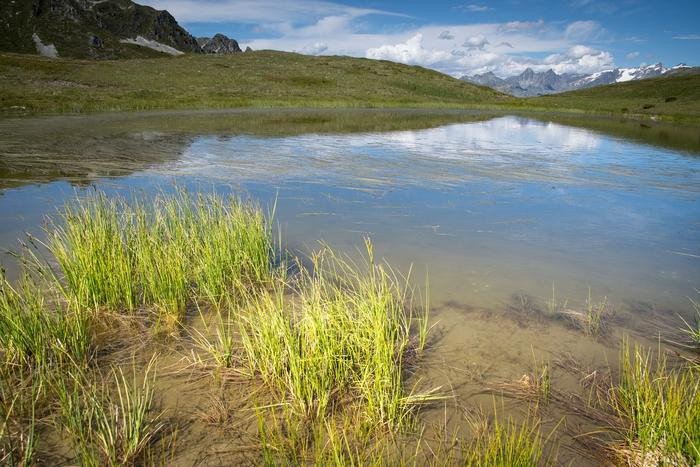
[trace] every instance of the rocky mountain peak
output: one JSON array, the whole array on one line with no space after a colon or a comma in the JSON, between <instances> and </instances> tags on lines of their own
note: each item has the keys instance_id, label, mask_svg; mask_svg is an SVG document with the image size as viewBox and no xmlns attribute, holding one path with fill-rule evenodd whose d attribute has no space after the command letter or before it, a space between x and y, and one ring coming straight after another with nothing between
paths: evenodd
<instances>
[{"instance_id":1,"label":"rocky mountain peak","mask_svg":"<svg viewBox=\"0 0 700 467\"><path fill-rule=\"evenodd\" d=\"M1 0L0 5L0 50L19 53L38 53L44 55L77 58L110 59L133 57L151 57L163 54L178 55L185 53L240 53L241 49L236 41L221 34L207 40L204 50L195 38L179 24L169 12L138 4L130 0Z\"/></svg>"},{"instance_id":2,"label":"rocky mountain peak","mask_svg":"<svg viewBox=\"0 0 700 467\"><path fill-rule=\"evenodd\" d=\"M242 51L237 41L219 33L210 38L198 38L197 40L202 49L203 52L209 54L230 54L241 53Z\"/></svg>"},{"instance_id":3,"label":"rocky mountain peak","mask_svg":"<svg viewBox=\"0 0 700 467\"><path fill-rule=\"evenodd\" d=\"M679 73L697 70L682 64L672 68L665 68L662 63L657 63L633 68L618 68L610 70L606 70L590 74L559 74L551 69L541 72L536 72L530 68L525 69L521 74L503 79L498 78L491 72L470 76L462 76L462 80L490 87L503 92L520 97L526 97L554 93L615 83L656 77L672 73Z\"/></svg>"}]
</instances>

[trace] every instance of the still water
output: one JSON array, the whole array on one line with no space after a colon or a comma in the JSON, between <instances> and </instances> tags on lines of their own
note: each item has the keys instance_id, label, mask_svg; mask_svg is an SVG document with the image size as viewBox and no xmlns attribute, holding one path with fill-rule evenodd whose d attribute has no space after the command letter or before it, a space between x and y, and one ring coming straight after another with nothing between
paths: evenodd
<instances>
[{"instance_id":1,"label":"still water","mask_svg":"<svg viewBox=\"0 0 700 467\"><path fill-rule=\"evenodd\" d=\"M403 272L412 267L415 281L421 285L428 276L433 330L429 353L408 385L448 390L459 407L493 410L495 398L489 388L522 379L542 362L551 362L551 378L556 389L588 398L584 381L570 371L571 361L585 368L614 368L623 335L650 345L678 343L682 315L689 319L700 285L700 130L692 128L634 122L541 115L533 117L465 112L288 110L199 113L164 113L48 118L0 121L0 249L13 249L27 233L40 236L46 218L71 199L98 188L112 195L152 194L184 186L189 190L231 192L275 211L275 223L286 248L303 253L318 248L321 241L351 254L371 237L377 253ZM571 413L570 407L552 403L543 426L546 433L556 429L561 465L597 465L581 448L576 435L601 429L595 423ZM569 310L583 310L588 293L596 302L605 296L616 312L610 333L601 337L587 336L562 319L542 318L553 296ZM180 411L200 411L201 394L192 393L181 380L165 383L162 396ZM211 455L211 430L186 429L178 435L193 459ZM421 416L427 423L451 429L464 425L458 410L428 408ZM523 414L523 401L511 400L504 414ZM18 273L9 254L0 258L10 277Z\"/></svg>"},{"instance_id":2,"label":"still water","mask_svg":"<svg viewBox=\"0 0 700 467\"><path fill-rule=\"evenodd\" d=\"M25 232L40 233L43 218L77 193L96 188L112 192L157 191L179 185L198 190L232 191L271 207L276 201L276 221L289 248L305 251L317 247L319 240L349 251L362 244L363 237L371 237L381 255L405 270L411 263L420 275L429 274L431 299L435 307L505 309L516 296L527 296L541 305L554 293L574 305L582 303L589 291L596 297L607 296L623 314L652 310L661 315L687 314L700 281L700 136L697 130L606 121L556 123L556 119L452 112L435 113L399 112L247 111L227 113L182 113L50 118L0 121L0 247L13 248Z\"/></svg>"}]
</instances>

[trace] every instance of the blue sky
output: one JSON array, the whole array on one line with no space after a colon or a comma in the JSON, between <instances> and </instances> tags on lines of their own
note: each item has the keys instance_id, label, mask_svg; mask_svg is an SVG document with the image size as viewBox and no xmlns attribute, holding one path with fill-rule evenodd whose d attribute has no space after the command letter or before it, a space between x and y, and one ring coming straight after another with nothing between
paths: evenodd
<instances>
[{"instance_id":1,"label":"blue sky","mask_svg":"<svg viewBox=\"0 0 700 467\"><path fill-rule=\"evenodd\" d=\"M501 77L519 73L528 67L541 71L551 68L558 72L591 73L605 69L660 62L668 66L682 62L694 65L700 64L700 0L647 1L643 0L513 0L464 2L449 0L418 1L350 0L342 2L314 0L136 0L141 3L168 10L195 36L208 36L220 32L236 39L245 47L294 51L309 54L336 54L390 60L430 67L455 76L493 71Z\"/></svg>"}]
</instances>

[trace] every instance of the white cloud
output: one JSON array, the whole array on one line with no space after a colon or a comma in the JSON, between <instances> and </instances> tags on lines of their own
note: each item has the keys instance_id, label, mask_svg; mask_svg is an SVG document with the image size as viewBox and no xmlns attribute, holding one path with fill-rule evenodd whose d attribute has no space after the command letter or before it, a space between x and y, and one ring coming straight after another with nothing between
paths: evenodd
<instances>
[{"instance_id":1,"label":"white cloud","mask_svg":"<svg viewBox=\"0 0 700 467\"><path fill-rule=\"evenodd\" d=\"M303 0L289 1L267 0L138 0L140 4L151 6L157 9L166 9L180 21L186 23L199 23L206 22L217 23L232 22L252 24L288 23L306 22L311 18L327 16L343 16L358 17L370 14L377 14L397 16L406 16L406 15L374 9L350 7L339 3L319 0Z\"/></svg>"},{"instance_id":2,"label":"white cloud","mask_svg":"<svg viewBox=\"0 0 700 467\"><path fill-rule=\"evenodd\" d=\"M322 42L318 42L311 45L312 46L305 47L298 51L303 54L310 55L318 55L322 54L328 50L328 45Z\"/></svg>"},{"instance_id":3,"label":"white cloud","mask_svg":"<svg viewBox=\"0 0 700 467\"><path fill-rule=\"evenodd\" d=\"M639 57L640 53L636 51L635 51L627 54L626 57L629 60L633 60Z\"/></svg>"},{"instance_id":4,"label":"white cloud","mask_svg":"<svg viewBox=\"0 0 700 467\"><path fill-rule=\"evenodd\" d=\"M476 4L469 4L465 6L464 5L464 9L470 12L483 12L488 11L492 8L489 8L488 6Z\"/></svg>"},{"instance_id":5,"label":"white cloud","mask_svg":"<svg viewBox=\"0 0 700 467\"><path fill-rule=\"evenodd\" d=\"M700 34L687 34L689 35L685 35L673 36L673 39L680 40L700 40Z\"/></svg>"},{"instance_id":6,"label":"white cloud","mask_svg":"<svg viewBox=\"0 0 700 467\"><path fill-rule=\"evenodd\" d=\"M375 48L371 48L366 51L366 57L373 59L381 59L394 61L409 64L415 64L430 65L450 58L450 54L444 51L437 50L433 49L429 50L423 47L423 35L419 33L402 43L391 45L385 45Z\"/></svg>"},{"instance_id":7,"label":"white cloud","mask_svg":"<svg viewBox=\"0 0 700 467\"><path fill-rule=\"evenodd\" d=\"M476 35L478 36L473 36L466 39L462 46L470 50L484 50L485 46L489 44L488 39L483 35Z\"/></svg>"},{"instance_id":8,"label":"white cloud","mask_svg":"<svg viewBox=\"0 0 700 467\"><path fill-rule=\"evenodd\" d=\"M553 54L545 58L544 63L552 68L556 73L593 73L613 66L614 62L612 55L608 52L598 50L582 45L575 45L563 54Z\"/></svg>"},{"instance_id":9,"label":"white cloud","mask_svg":"<svg viewBox=\"0 0 700 467\"><path fill-rule=\"evenodd\" d=\"M414 26L415 18L403 25L396 25L395 29L368 29L373 22L364 20L371 15L385 15L406 16L392 11L353 7L328 0L298 0L294 1L264 0L140 0L140 2L159 8L168 9L183 24L210 23L209 27L227 34L227 24L247 23L255 33L253 37L235 37L244 48L250 45L254 50L269 49L292 51L315 55L322 54L377 58L430 67L455 76L492 71L500 76L516 74L529 67L541 72L549 69L582 72L592 70L595 66L608 67L612 62L612 56L606 51L590 48L583 53L574 47L594 42L604 31L597 22L580 20L567 25L543 20L484 23L449 23ZM473 3L456 7L463 10L484 11L485 5ZM457 44L456 38L467 39Z\"/></svg>"},{"instance_id":10,"label":"white cloud","mask_svg":"<svg viewBox=\"0 0 700 467\"><path fill-rule=\"evenodd\" d=\"M540 19L536 21L513 21L505 23L501 26L501 30L506 31L525 31L529 30L538 29L544 26L544 19Z\"/></svg>"},{"instance_id":11,"label":"white cloud","mask_svg":"<svg viewBox=\"0 0 700 467\"><path fill-rule=\"evenodd\" d=\"M565 31L565 36L569 39L576 41L598 40L602 38L606 31L602 27L597 21L577 21L568 25Z\"/></svg>"}]
</instances>

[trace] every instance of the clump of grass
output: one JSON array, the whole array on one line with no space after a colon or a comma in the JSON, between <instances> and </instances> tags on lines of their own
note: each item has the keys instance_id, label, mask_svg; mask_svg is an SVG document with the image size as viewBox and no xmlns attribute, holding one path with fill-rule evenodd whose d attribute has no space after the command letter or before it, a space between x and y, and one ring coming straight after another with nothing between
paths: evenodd
<instances>
[{"instance_id":1,"label":"clump of grass","mask_svg":"<svg viewBox=\"0 0 700 467\"><path fill-rule=\"evenodd\" d=\"M129 247L129 231L132 222L122 199L109 198L101 192L82 200L78 200L64 209L57 220L51 224L46 245L59 265L63 276L63 288L66 298L78 309L95 309L104 307L114 309L132 311L138 306L138 290L134 268L133 252Z\"/></svg>"},{"instance_id":2,"label":"clump of grass","mask_svg":"<svg viewBox=\"0 0 700 467\"><path fill-rule=\"evenodd\" d=\"M4 276L0 277L0 354L6 363L18 368L33 369L43 372L50 371L67 359L83 362L88 360L92 352L92 341L89 316L64 309L60 303L50 301L42 287L29 273L25 272L16 286L11 285Z\"/></svg>"},{"instance_id":3,"label":"clump of grass","mask_svg":"<svg viewBox=\"0 0 700 467\"><path fill-rule=\"evenodd\" d=\"M537 404L541 403L546 404L550 402L553 396L550 367L548 363L537 364L535 361L535 367L531 373L527 373L521 376L517 381L511 382L505 382L497 385L496 388L499 392L504 392L509 396L523 399L534 402Z\"/></svg>"},{"instance_id":4,"label":"clump of grass","mask_svg":"<svg viewBox=\"0 0 700 467\"><path fill-rule=\"evenodd\" d=\"M0 465L10 465L23 466L34 465L35 461L37 436L36 430L37 404L41 391L41 382L38 378L34 381L23 372L12 366L11 362L4 362L0 367Z\"/></svg>"},{"instance_id":5,"label":"clump of grass","mask_svg":"<svg viewBox=\"0 0 700 467\"><path fill-rule=\"evenodd\" d=\"M237 344L236 340L239 321L234 315L236 311L235 306L230 304L217 307L213 319L213 323L205 318L205 313L199 307L199 313L205 328L204 332L193 329L190 333L197 348L208 357L207 361L198 354L193 355L194 362L203 367L213 366L218 369L233 369L235 361Z\"/></svg>"},{"instance_id":6,"label":"clump of grass","mask_svg":"<svg viewBox=\"0 0 700 467\"><path fill-rule=\"evenodd\" d=\"M394 428L405 425L418 404L435 399L431 393L415 394L407 392L403 385L406 362L421 342L425 342L425 336L413 336L411 330L413 319L408 288L389 268L374 262L372 244L367 240L367 254L364 264L358 264L326 248L312 257L312 271L303 271L294 287L295 295L287 296L284 285L277 286L271 293L252 298L243 317L240 331L245 361L251 373L258 375L304 418L322 418L340 400L345 399L360 406L364 423L369 427L387 426ZM427 331L427 326L418 326L419 334Z\"/></svg>"},{"instance_id":7,"label":"clump of grass","mask_svg":"<svg viewBox=\"0 0 700 467\"><path fill-rule=\"evenodd\" d=\"M568 304L568 300L565 300L562 302L561 298L557 296L555 283L553 281L552 286L552 295L547 300L546 305L546 309L549 316L552 317L558 316L561 313L566 309Z\"/></svg>"},{"instance_id":8,"label":"clump of grass","mask_svg":"<svg viewBox=\"0 0 700 467\"><path fill-rule=\"evenodd\" d=\"M654 358L652 352L643 350L638 347L631 348L628 342L624 342L621 355L621 369L620 382L614 393L613 404L614 408L626 425L626 443L617 450L632 464L698 465L700 461L700 378L697 369L673 369L668 366L665 356L659 355Z\"/></svg>"},{"instance_id":9,"label":"clump of grass","mask_svg":"<svg viewBox=\"0 0 700 467\"><path fill-rule=\"evenodd\" d=\"M700 303L691 298L690 297L690 301L693 307L694 311L694 316L691 320L687 320L681 317L684 324L684 328L682 330L689 338L692 344L696 349L700 350Z\"/></svg>"},{"instance_id":10,"label":"clump of grass","mask_svg":"<svg viewBox=\"0 0 700 467\"><path fill-rule=\"evenodd\" d=\"M470 444L463 451L463 462L465 466L492 467L511 467L539 465L543 458L544 442L541 433L539 420L529 416L520 426L511 419L501 422L496 418L491 429L483 432Z\"/></svg>"},{"instance_id":11,"label":"clump of grass","mask_svg":"<svg viewBox=\"0 0 700 467\"><path fill-rule=\"evenodd\" d=\"M602 336L608 332L610 322L615 314L615 310L605 297L601 300L596 302L592 299L590 287L589 289L584 312L569 310L561 312L567 317L574 327L582 331L589 336Z\"/></svg>"},{"instance_id":12,"label":"clump of grass","mask_svg":"<svg viewBox=\"0 0 700 467\"><path fill-rule=\"evenodd\" d=\"M64 375L57 378L54 384L61 411L61 425L69 435L74 447L77 460L83 465L94 466L103 465L118 466L135 464L146 455L149 448L163 428L158 415L152 415L154 374L152 369L156 359L152 359L144 371L140 384L134 367L132 378L129 381L122 370L113 368L111 372L111 388L92 380L85 369L76 366Z\"/></svg>"},{"instance_id":13,"label":"clump of grass","mask_svg":"<svg viewBox=\"0 0 700 467\"><path fill-rule=\"evenodd\" d=\"M179 323L190 299L203 299L218 303L227 294L236 294L243 288L270 280L274 255L269 224L257 206L217 195L191 195L183 190L171 195L160 195L153 200L129 202L121 198L108 198L103 194L91 195L66 208L52 225L46 245L60 266L60 286L69 302L78 310L108 309L132 313L139 308L155 308L160 318L170 323Z\"/></svg>"}]
</instances>

